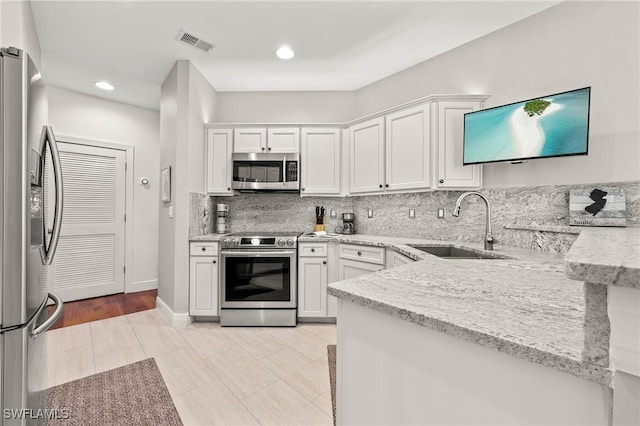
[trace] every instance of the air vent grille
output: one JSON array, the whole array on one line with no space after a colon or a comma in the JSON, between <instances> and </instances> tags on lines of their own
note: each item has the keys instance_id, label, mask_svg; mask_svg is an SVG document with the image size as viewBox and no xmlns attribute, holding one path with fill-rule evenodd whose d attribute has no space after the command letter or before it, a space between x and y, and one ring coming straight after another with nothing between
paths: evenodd
<instances>
[{"instance_id":1,"label":"air vent grille","mask_svg":"<svg viewBox=\"0 0 640 426\"><path fill-rule=\"evenodd\" d=\"M196 36L189 33L181 29L176 38L179 41L189 45L190 46L197 48L205 52L208 52L212 50L214 46L212 44L202 40Z\"/></svg>"}]
</instances>

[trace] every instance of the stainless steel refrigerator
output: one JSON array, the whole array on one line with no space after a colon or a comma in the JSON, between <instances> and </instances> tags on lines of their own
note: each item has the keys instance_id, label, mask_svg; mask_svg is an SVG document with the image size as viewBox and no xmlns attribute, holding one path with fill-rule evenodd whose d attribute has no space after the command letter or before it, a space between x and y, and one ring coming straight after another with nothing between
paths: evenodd
<instances>
[{"instance_id":1,"label":"stainless steel refrigerator","mask_svg":"<svg viewBox=\"0 0 640 426\"><path fill-rule=\"evenodd\" d=\"M47 125L48 111L45 87L36 67L26 52L13 48L0 49L0 175L2 184L0 188L0 361L0 399L2 411L0 421L2 425L25 424L45 424L50 413L46 401L46 331L61 315L63 307L62 300L48 291L45 276L47 266L52 263L58 242L63 211L62 176L59 157L52 129ZM49 156L54 185L46 190L55 191L55 201L51 207L45 205L48 197L45 193L45 160ZM49 299L57 306L49 317L47 306Z\"/></svg>"}]
</instances>

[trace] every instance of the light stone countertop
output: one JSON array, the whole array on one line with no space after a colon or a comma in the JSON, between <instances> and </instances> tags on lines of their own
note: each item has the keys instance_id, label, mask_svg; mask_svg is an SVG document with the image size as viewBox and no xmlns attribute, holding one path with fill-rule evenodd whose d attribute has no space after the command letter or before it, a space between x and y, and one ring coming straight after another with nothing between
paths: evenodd
<instances>
[{"instance_id":1,"label":"light stone countertop","mask_svg":"<svg viewBox=\"0 0 640 426\"><path fill-rule=\"evenodd\" d=\"M512 257L508 259L444 259L420 251L406 244L455 246L483 251L480 244L362 235L355 234L323 237L300 237L300 242L327 241L388 247L419 261L346 280L329 284L328 291L331 295L432 329L607 386L611 386L611 370L583 361L585 303L582 283L570 279L565 275L562 255L497 245L492 254Z\"/></svg>"},{"instance_id":2,"label":"light stone countertop","mask_svg":"<svg viewBox=\"0 0 640 426\"><path fill-rule=\"evenodd\" d=\"M493 254L507 259L442 259L409 246L413 244L463 247L482 252L482 244L356 234L352 235L329 234L321 237L302 235L299 243L330 241L353 244L388 247L419 262L392 268L331 284L327 288L330 295L469 341L607 386L611 386L611 371L604 367L583 361L585 304L583 283L575 280L630 287L640 287L640 229L581 228L578 238L566 256L507 246L495 245ZM189 239L192 241L219 241L225 234L210 234Z\"/></svg>"},{"instance_id":3,"label":"light stone countertop","mask_svg":"<svg viewBox=\"0 0 640 426\"><path fill-rule=\"evenodd\" d=\"M640 288L640 228L582 228L582 231L565 257L566 275L572 279L598 284L636 288Z\"/></svg>"},{"instance_id":4,"label":"light stone countertop","mask_svg":"<svg viewBox=\"0 0 640 426\"><path fill-rule=\"evenodd\" d=\"M226 236L230 234L226 234L210 233L212 234L207 234L199 236L191 237L189 239L190 242L219 242Z\"/></svg>"}]
</instances>

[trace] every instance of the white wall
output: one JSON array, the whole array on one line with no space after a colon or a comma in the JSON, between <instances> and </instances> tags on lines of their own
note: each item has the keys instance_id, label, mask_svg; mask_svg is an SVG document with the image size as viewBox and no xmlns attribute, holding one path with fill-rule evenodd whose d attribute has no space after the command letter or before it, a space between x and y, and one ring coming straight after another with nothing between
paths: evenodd
<instances>
[{"instance_id":1,"label":"white wall","mask_svg":"<svg viewBox=\"0 0 640 426\"><path fill-rule=\"evenodd\" d=\"M224 122L344 122L353 119L356 113L355 106L356 97L355 92L347 91L312 91L310 92L222 92L218 93L219 108L217 121Z\"/></svg>"},{"instance_id":2,"label":"white wall","mask_svg":"<svg viewBox=\"0 0 640 426\"><path fill-rule=\"evenodd\" d=\"M41 69L41 51L38 36L32 14L31 5L29 1L8 1L2 0L0 3L0 47L17 47L25 50L29 53L37 67Z\"/></svg>"},{"instance_id":3,"label":"white wall","mask_svg":"<svg viewBox=\"0 0 640 426\"><path fill-rule=\"evenodd\" d=\"M133 278L134 288L153 288L157 287L158 269L158 236L159 158L159 112L103 99L55 87L48 86L47 91L49 102L49 120L56 134L81 139L102 141L134 147L134 164L130 165L134 175L133 200ZM150 184L146 186L139 184L142 177L150 178Z\"/></svg>"},{"instance_id":4,"label":"white wall","mask_svg":"<svg viewBox=\"0 0 640 426\"><path fill-rule=\"evenodd\" d=\"M566 2L361 89L357 91L357 114L363 115L423 96L436 93L478 93L492 95L484 104L489 107L592 85L589 156L531 161L522 165L499 164L484 166L484 182L486 187L631 181L640 179L640 97L640 73L640 6L638 2L612 2L608 1Z\"/></svg>"},{"instance_id":5,"label":"white wall","mask_svg":"<svg viewBox=\"0 0 640 426\"><path fill-rule=\"evenodd\" d=\"M176 63L161 86L160 135L160 170L169 167L175 167L176 162L178 106L178 64ZM170 307L174 306L175 268L174 262L175 256L175 222L169 215L170 203L164 203L158 198L159 207L159 226L158 235L159 239L158 272L158 298ZM171 194L175 194L176 180L172 175L171 188Z\"/></svg>"},{"instance_id":6,"label":"white wall","mask_svg":"<svg viewBox=\"0 0 640 426\"><path fill-rule=\"evenodd\" d=\"M161 306L171 316L172 325L183 325L188 313L189 285L189 192L204 192L204 167L205 155L204 123L216 120L216 91L189 61L181 60L176 63L161 87L160 163L161 169L171 165L171 203L161 203L159 229L159 297ZM173 218L169 218L169 207L173 208Z\"/></svg>"}]
</instances>

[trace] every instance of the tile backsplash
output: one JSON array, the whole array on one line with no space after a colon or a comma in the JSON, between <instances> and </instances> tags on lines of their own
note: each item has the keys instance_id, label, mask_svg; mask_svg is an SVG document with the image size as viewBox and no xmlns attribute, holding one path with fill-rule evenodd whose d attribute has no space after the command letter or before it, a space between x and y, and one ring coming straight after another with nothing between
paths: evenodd
<instances>
[{"instance_id":1,"label":"tile backsplash","mask_svg":"<svg viewBox=\"0 0 640 426\"><path fill-rule=\"evenodd\" d=\"M485 205L479 197L470 196L463 202L459 218L452 216L453 208L462 191L434 191L429 192L348 197L300 197L294 194L242 194L231 197L215 197L210 203L193 201L192 206L198 208L198 214L191 214L194 225L189 228L203 232L214 228L213 223L209 225L215 203L222 202L229 205L231 232L254 230L308 232L313 230L316 205L322 205L328 210L324 228L330 233L341 224L341 212L354 212L356 216L356 229L358 233L395 236L420 237L432 239L481 242L483 238L485 226ZM576 238L575 230L569 227L569 193L571 189L585 189L603 186L596 184L584 185L572 185L490 188L479 191L489 199L491 204L493 233L497 243L561 253L565 253ZM617 183L607 183L606 186L622 189L626 195L627 226L640 227L640 181ZM442 208L446 209L444 218L437 218L437 211ZM329 218L329 210L337 211L336 218ZM409 209L415 209L415 218L409 218ZM367 218L368 209L373 210L373 218ZM211 199L203 195L194 194L202 198Z\"/></svg>"}]
</instances>

